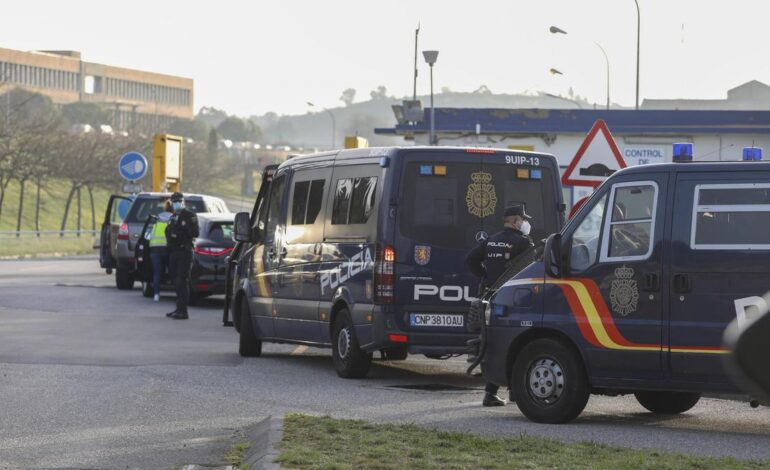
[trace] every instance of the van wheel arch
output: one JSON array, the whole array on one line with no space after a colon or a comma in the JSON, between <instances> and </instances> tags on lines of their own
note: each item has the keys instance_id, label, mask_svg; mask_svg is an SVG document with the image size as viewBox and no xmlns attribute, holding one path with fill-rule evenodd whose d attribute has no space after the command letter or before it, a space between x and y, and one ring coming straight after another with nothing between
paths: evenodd
<instances>
[{"instance_id":1,"label":"van wheel arch","mask_svg":"<svg viewBox=\"0 0 770 470\"><path fill-rule=\"evenodd\" d=\"M529 330L516 338L509 348L508 354L506 360L506 380L509 385L511 382L511 374L513 365L519 352L528 344L537 339L548 338L558 340L574 351L586 373L588 375L585 359L581 350L569 336L562 332L557 330L546 328L535 328Z\"/></svg>"},{"instance_id":2,"label":"van wheel arch","mask_svg":"<svg viewBox=\"0 0 770 470\"><path fill-rule=\"evenodd\" d=\"M240 334L241 318L241 309L242 301L245 296L244 290L239 290L236 294L231 302L231 310L234 329Z\"/></svg>"},{"instance_id":3,"label":"van wheel arch","mask_svg":"<svg viewBox=\"0 0 770 470\"><path fill-rule=\"evenodd\" d=\"M342 299L338 299L333 305L329 316L328 329L329 327L330 337L333 337L333 329L339 312L346 309L350 311L348 304Z\"/></svg>"}]
</instances>

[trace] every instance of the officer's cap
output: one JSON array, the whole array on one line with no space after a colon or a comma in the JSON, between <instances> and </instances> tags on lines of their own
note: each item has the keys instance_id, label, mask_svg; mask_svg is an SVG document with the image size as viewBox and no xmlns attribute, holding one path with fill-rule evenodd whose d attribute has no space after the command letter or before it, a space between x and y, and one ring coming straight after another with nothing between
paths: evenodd
<instances>
[{"instance_id":1,"label":"officer's cap","mask_svg":"<svg viewBox=\"0 0 770 470\"><path fill-rule=\"evenodd\" d=\"M174 192L170 198L172 202L176 202L183 201L184 197L182 193L180 192Z\"/></svg>"},{"instance_id":2,"label":"officer's cap","mask_svg":"<svg viewBox=\"0 0 770 470\"><path fill-rule=\"evenodd\" d=\"M505 208L504 217L508 217L517 216L523 217L525 219L532 219L532 217L526 213L523 205L513 205Z\"/></svg>"}]
</instances>

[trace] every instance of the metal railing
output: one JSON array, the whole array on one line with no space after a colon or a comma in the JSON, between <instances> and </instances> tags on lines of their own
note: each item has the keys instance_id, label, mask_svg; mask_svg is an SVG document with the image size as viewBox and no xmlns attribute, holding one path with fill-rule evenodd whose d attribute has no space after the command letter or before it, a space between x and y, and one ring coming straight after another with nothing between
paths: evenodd
<instances>
[{"instance_id":1,"label":"metal railing","mask_svg":"<svg viewBox=\"0 0 770 470\"><path fill-rule=\"evenodd\" d=\"M11 230L0 230L0 240L7 239L7 240L14 239L34 237L39 237L56 235L61 237L70 236L78 237L85 236L96 236L101 232L98 230L85 230L81 229L81 230L23 230L19 231Z\"/></svg>"}]
</instances>

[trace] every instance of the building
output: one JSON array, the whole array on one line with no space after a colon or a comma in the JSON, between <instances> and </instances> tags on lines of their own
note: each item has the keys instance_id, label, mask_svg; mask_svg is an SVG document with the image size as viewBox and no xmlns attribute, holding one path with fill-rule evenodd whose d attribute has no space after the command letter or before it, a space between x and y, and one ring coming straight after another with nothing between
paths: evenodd
<instances>
[{"instance_id":1,"label":"building","mask_svg":"<svg viewBox=\"0 0 770 470\"><path fill-rule=\"evenodd\" d=\"M0 93L15 87L42 94L51 98L54 103L61 105L77 102L97 103L107 111L114 129L127 131L150 128L159 124L166 124L175 118L193 119L193 79L186 78L101 64L82 61L80 53L75 51L39 51L29 52L0 48Z\"/></svg>"},{"instance_id":2,"label":"building","mask_svg":"<svg viewBox=\"0 0 770 470\"><path fill-rule=\"evenodd\" d=\"M727 99L645 99L641 105L641 109L659 110L770 110L770 86L756 80L752 80L727 91Z\"/></svg>"},{"instance_id":3,"label":"building","mask_svg":"<svg viewBox=\"0 0 770 470\"><path fill-rule=\"evenodd\" d=\"M621 153L629 166L641 164L672 161L673 143L690 142L694 144L695 160L735 161L742 159L742 147L757 146L770 150L770 111L678 110L501 109L479 108L435 108L436 145L491 147L545 152L556 156L562 169L567 167L595 122L600 118L606 122ZM377 134L402 136L418 145L429 145L430 109L426 109L420 122L407 122L403 120L391 128L374 129ZM570 192L573 200L585 193L576 190Z\"/></svg>"}]
</instances>

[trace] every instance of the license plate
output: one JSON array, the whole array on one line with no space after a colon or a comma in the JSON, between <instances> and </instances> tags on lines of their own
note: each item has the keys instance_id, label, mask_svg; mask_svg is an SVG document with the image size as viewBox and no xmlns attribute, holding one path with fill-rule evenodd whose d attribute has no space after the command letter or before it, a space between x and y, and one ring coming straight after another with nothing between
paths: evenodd
<instances>
[{"instance_id":1,"label":"license plate","mask_svg":"<svg viewBox=\"0 0 770 470\"><path fill-rule=\"evenodd\" d=\"M440 314L413 314L410 315L410 324L414 327L464 327L464 315Z\"/></svg>"}]
</instances>

